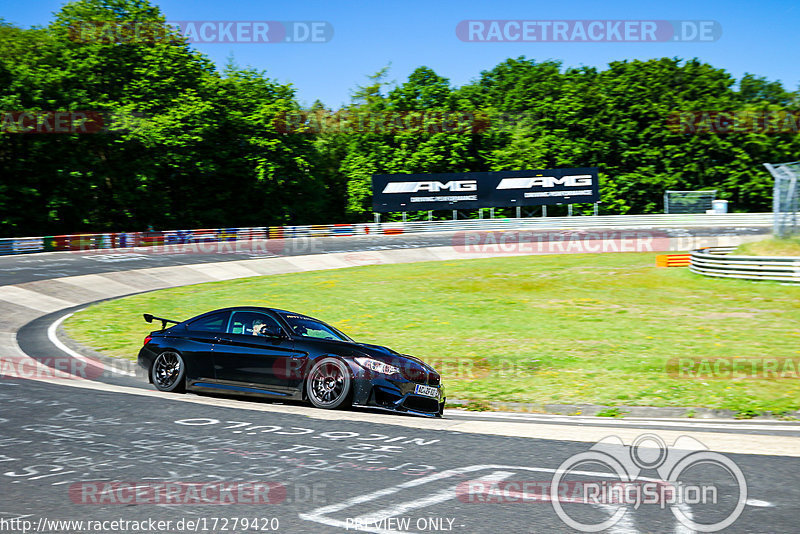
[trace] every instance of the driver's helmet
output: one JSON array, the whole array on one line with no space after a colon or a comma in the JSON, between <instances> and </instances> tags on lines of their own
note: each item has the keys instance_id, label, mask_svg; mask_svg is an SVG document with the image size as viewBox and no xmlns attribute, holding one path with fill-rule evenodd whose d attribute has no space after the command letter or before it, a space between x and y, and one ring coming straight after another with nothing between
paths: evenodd
<instances>
[{"instance_id":1,"label":"driver's helmet","mask_svg":"<svg viewBox=\"0 0 800 534\"><path fill-rule=\"evenodd\" d=\"M261 327L265 325L266 323L261 319L255 319L252 326L253 335L260 335L260 331Z\"/></svg>"}]
</instances>

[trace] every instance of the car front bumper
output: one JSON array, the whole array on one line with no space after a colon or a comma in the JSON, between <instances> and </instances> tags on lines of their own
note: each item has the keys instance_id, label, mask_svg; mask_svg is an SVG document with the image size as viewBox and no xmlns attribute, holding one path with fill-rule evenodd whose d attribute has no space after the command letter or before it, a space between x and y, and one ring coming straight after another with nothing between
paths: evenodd
<instances>
[{"instance_id":1,"label":"car front bumper","mask_svg":"<svg viewBox=\"0 0 800 534\"><path fill-rule=\"evenodd\" d=\"M436 388L438 396L434 397L417 394L415 390L418 383L397 377L393 378L373 373L360 373L354 370L353 405L358 406L382 409L400 413L406 413L428 417L442 417L446 398L444 385L428 386Z\"/></svg>"}]
</instances>

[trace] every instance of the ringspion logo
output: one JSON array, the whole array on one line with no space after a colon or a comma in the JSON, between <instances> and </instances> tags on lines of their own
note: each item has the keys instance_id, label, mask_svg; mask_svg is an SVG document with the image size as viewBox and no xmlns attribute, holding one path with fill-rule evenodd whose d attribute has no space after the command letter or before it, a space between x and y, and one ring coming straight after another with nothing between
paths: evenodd
<instances>
[{"instance_id":1,"label":"ringspion logo","mask_svg":"<svg viewBox=\"0 0 800 534\"><path fill-rule=\"evenodd\" d=\"M558 467L549 486L549 500L560 519L572 529L582 532L597 532L613 527L631 510L646 505L668 508L681 525L692 531L705 532L717 532L730 526L740 517L747 501L747 482L740 467L726 456L711 450L693 437L683 435L678 437L671 447L657 434L640 434L629 446L617 436L609 436L592 446L589 450L572 455ZM604 513L602 517L575 514L576 509L565 505L559 495L564 486L580 487L579 502L598 506ZM613 473L619 479L611 483L585 479L587 470L603 467L603 472ZM643 472L655 471L657 478L644 477ZM701 504L705 506L690 509L687 505Z\"/></svg>"}]
</instances>

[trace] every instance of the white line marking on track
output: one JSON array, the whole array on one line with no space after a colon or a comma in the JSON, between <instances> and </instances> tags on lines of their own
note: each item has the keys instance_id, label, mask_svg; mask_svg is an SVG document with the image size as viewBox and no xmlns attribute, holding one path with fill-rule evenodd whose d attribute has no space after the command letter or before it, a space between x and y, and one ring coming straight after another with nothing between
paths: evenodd
<instances>
[{"instance_id":1,"label":"white line marking on track","mask_svg":"<svg viewBox=\"0 0 800 534\"><path fill-rule=\"evenodd\" d=\"M353 523L330 517L332 514L357 505L367 503L399 492L405 489L413 488L428 483L482 470L493 470L505 474L506 470L513 471L523 470L554 474L558 470L553 468L542 468L518 466L486 464L469 466L447 470L403 483L370 493L357 496L337 504L329 505L304 513L298 514L301 519L315 522L338 528L353 529ZM444 492L437 492L429 496L431 503L425 504L426 498L419 499L382 510L361 515L364 517L377 517L379 513L384 512L390 513L397 509L409 506L416 508L441 502L448 499L440 499ZM571 474L605 478L615 478L616 474L599 472L581 471L571 471ZM364 525L358 530L382 534L398 534L398 531L375 528ZM451 488L447 490L449 500L457 498L455 489ZM646 477L638 477L639 481L658 482L660 480Z\"/></svg>"},{"instance_id":2,"label":"white line marking on track","mask_svg":"<svg viewBox=\"0 0 800 534\"><path fill-rule=\"evenodd\" d=\"M694 518L691 507L685 503L677 503L676 505L688 520L693 521ZM695 531L691 529L685 525L680 521L678 521L673 532L676 534L694 534Z\"/></svg>"},{"instance_id":3,"label":"white line marking on track","mask_svg":"<svg viewBox=\"0 0 800 534\"><path fill-rule=\"evenodd\" d=\"M398 504L355 518L356 523L360 522L365 525L376 523L388 518L400 515L409 511L434 505L454 498L456 495L457 486L453 486L434 493L426 497ZM491 474L481 478L482 481L500 481L512 476L515 472L507 471L496 471Z\"/></svg>"},{"instance_id":4,"label":"white line marking on track","mask_svg":"<svg viewBox=\"0 0 800 534\"><path fill-rule=\"evenodd\" d=\"M630 420L620 419L606 420L590 419L583 417L579 418L574 416L561 416L545 414L523 414L483 412L475 413L466 413L459 411L452 411L445 410L445 416L451 416L455 419L464 418L480 418L503 419L521 421L563 422L571 424L582 424L594 426L650 426L673 427L691 427L698 426L704 429L741 430L767 430L800 431L800 423L789 421L766 421L762 424L743 424L738 421L731 421L730 423L708 422L701 420L674 421L658 420Z\"/></svg>"},{"instance_id":5,"label":"white line marking on track","mask_svg":"<svg viewBox=\"0 0 800 534\"><path fill-rule=\"evenodd\" d=\"M774 507L775 505L769 502L761 500L753 499L747 499L746 501L746 505L757 507Z\"/></svg>"},{"instance_id":6,"label":"white line marking on track","mask_svg":"<svg viewBox=\"0 0 800 534\"><path fill-rule=\"evenodd\" d=\"M622 515L618 521L613 525L603 531L614 534L638 534L639 532L634 525L632 518L632 514L626 512L626 513ZM610 518L617 511L618 506L606 504L599 504L589 503L594 507L608 512Z\"/></svg>"},{"instance_id":7,"label":"white line marking on track","mask_svg":"<svg viewBox=\"0 0 800 534\"><path fill-rule=\"evenodd\" d=\"M47 331L48 338L53 345L63 352L74 358L94 366L100 367L113 373L125 376L136 376L135 373L112 368L99 361L91 359L71 349L61 342L57 337L56 332L58 328L64 320L73 315L73 313L67 313L58 319L50 325Z\"/></svg>"}]
</instances>

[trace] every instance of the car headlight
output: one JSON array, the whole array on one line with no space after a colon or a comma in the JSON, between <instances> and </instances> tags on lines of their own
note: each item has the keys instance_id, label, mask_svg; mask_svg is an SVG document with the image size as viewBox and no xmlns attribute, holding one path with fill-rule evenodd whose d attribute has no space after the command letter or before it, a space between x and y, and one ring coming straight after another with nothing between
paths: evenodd
<instances>
[{"instance_id":1,"label":"car headlight","mask_svg":"<svg viewBox=\"0 0 800 534\"><path fill-rule=\"evenodd\" d=\"M398 367L390 365L376 359L365 357L356 357L355 360L360 366L366 369L383 374L390 375L399 373L400 369Z\"/></svg>"}]
</instances>

